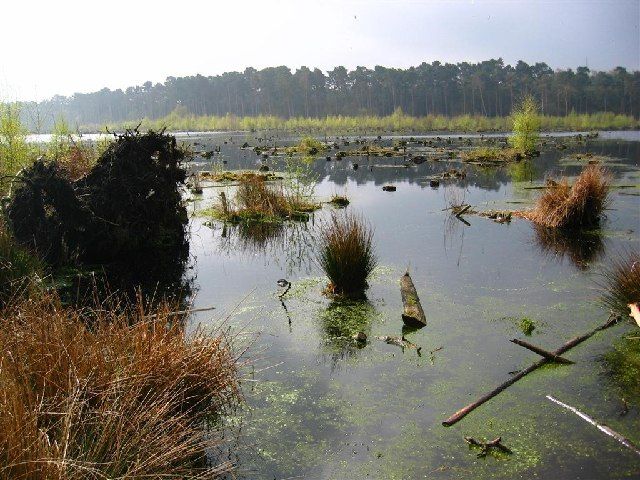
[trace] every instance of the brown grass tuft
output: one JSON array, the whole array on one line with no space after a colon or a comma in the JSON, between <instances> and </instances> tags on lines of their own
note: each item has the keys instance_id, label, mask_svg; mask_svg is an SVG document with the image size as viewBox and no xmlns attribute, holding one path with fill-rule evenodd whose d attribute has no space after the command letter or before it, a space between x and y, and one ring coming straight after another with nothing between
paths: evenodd
<instances>
[{"instance_id":1,"label":"brown grass tuft","mask_svg":"<svg viewBox=\"0 0 640 480\"><path fill-rule=\"evenodd\" d=\"M615 313L625 318L629 315L629 309L628 304L640 302L640 253L636 252L631 252L626 254L620 255L611 264L602 274L604 280L600 285L605 290L601 302Z\"/></svg>"},{"instance_id":2,"label":"brown grass tuft","mask_svg":"<svg viewBox=\"0 0 640 480\"><path fill-rule=\"evenodd\" d=\"M553 228L559 228L576 229L597 226L601 214L607 204L609 189L609 175L600 165L587 165L571 187L564 177L560 182L550 182L549 188L541 195L532 211L521 213L524 217L540 225Z\"/></svg>"},{"instance_id":3,"label":"brown grass tuft","mask_svg":"<svg viewBox=\"0 0 640 480\"><path fill-rule=\"evenodd\" d=\"M231 468L226 461L212 467L207 462L205 449L220 443L219 437L206 429L207 421L233 407L239 399L236 358L225 335L208 336L198 332L187 340L180 323L170 323L170 308L164 304L152 317L139 308L117 313L96 308L90 312L61 306L57 298L49 296L38 300L29 300L0 312L0 386L0 479L54 479L215 478ZM86 313L95 318L90 329L85 326Z\"/></svg>"}]
</instances>

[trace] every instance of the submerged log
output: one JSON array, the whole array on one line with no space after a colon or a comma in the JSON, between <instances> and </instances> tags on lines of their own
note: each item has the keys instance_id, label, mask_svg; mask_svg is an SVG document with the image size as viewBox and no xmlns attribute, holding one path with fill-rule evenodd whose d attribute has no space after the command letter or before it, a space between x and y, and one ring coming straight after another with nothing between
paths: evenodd
<instances>
[{"instance_id":1,"label":"submerged log","mask_svg":"<svg viewBox=\"0 0 640 480\"><path fill-rule=\"evenodd\" d=\"M442 422L443 426L450 426L456 423L469 413L484 403L497 395L502 391L517 381L538 368L546 364L548 360L543 358L517 374L490 392L484 395L474 402L466 406L459 410ZM576 337L568 341L559 348L551 353L555 356L558 356L586 340L599 331L609 328L618 321L619 317L614 316L610 316L606 323L599 326L587 333Z\"/></svg>"},{"instance_id":2,"label":"submerged log","mask_svg":"<svg viewBox=\"0 0 640 480\"><path fill-rule=\"evenodd\" d=\"M426 318L419 299L414 285L408 271L401 277L400 283L401 287L401 293L403 305L403 309L402 318L405 324L415 327L422 327L427 325Z\"/></svg>"}]
</instances>

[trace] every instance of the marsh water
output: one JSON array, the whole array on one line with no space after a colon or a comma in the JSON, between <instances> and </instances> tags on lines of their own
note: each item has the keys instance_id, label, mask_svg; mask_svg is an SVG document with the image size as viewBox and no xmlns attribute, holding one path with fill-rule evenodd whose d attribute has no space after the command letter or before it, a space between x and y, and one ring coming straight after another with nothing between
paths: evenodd
<instances>
[{"instance_id":1,"label":"marsh water","mask_svg":"<svg viewBox=\"0 0 640 480\"><path fill-rule=\"evenodd\" d=\"M508 341L520 337L550 350L606 321L609 313L599 305L599 271L621 252L639 248L640 230L640 135L623 131L586 142L567 142L568 149L544 148L537 159L489 169L447 160L403 167L403 157L325 159L324 153L311 164L318 181L314 194L323 201L335 194L346 195L351 202L347 209L362 215L375 229L374 239L379 265L369 283L365 301L349 302L332 301L321 293L327 282L314 260L318 228L335 209L327 204L307 221L251 230L224 225L195 212L217 201L221 190L233 196L233 186L208 186L191 203L191 270L195 308L215 305L216 311L193 314L191 327L218 328L223 319L241 346L250 344L244 384L246 406L227 422L230 449L241 478L263 479L564 478L640 478L640 458L591 425L545 398L549 394L587 413L635 442L640 443L640 406L629 404L626 414L622 392L609 375L604 357L615 341L632 333L631 324L613 326L565 354L575 365L546 367L533 372L447 429L441 421L539 359L537 355ZM445 210L450 199L461 199L479 209L528 209L541 190L531 189L550 175L575 177L587 160L571 155L587 152L603 157L616 185L633 186L614 189L601 229L573 238L546 235L521 218L502 225L478 216L466 216L464 224ZM180 138L198 150L221 148L211 159L196 158L191 169L256 169L263 161L243 145L295 144L300 137L283 134L262 139L254 133L183 134ZM399 277L409 268L429 323L421 330L403 330ZM500 436L514 454L481 457L463 441L464 435L487 440ZM452 168L465 169L466 178L441 180L439 188L430 188L428 178ZM375 337L403 335L418 348L399 348ZM349 337L360 330L368 335L367 345L356 345ZM278 279L290 280L292 288L280 301ZM274 172L283 168L283 159L270 158L265 161ZM526 317L536 328L526 337L519 327ZM381 145L391 145L398 137L381 136ZM381 190L386 183L397 186L395 193ZM345 138L328 138L342 145Z\"/></svg>"}]
</instances>

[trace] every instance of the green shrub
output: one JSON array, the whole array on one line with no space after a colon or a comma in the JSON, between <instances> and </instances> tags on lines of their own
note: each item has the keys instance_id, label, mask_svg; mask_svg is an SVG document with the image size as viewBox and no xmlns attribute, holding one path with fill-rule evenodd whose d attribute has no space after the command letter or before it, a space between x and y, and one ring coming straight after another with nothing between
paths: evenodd
<instances>
[{"instance_id":1,"label":"green shrub","mask_svg":"<svg viewBox=\"0 0 640 480\"><path fill-rule=\"evenodd\" d=\"M539 116L537 103L532 96L528 95L523 98L512 114L513 120L513 134L510 138L509 141L512 146L524 154L529 154L534 151L538 140L541 127L541 121Z\"/></svg>"}]
</instances>

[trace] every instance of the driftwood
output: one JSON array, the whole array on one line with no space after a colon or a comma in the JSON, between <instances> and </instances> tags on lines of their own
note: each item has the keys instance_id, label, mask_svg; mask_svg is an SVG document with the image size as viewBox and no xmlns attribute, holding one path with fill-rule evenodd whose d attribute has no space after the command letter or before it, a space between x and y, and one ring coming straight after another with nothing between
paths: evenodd
<instances>
[{"instance_id":1,"label":"driftwood","mask_svg":"<svg viewBox=\"0 0 640 480\"><path fill-rule=\"evenodd\" d=\"M402 319L406 325L416 327L423 327L427 324L425 315L423 310L414 285L408 271L401 277L400 283L403 308Z\"/></svg>"},{"instance_id":2,"label":"driftwood","mask_svg":"<svg viewBox=\"0 0 640 480\"><path fill-rule=\"evenodd\" d=\"M546 398L555 403L569 410L577 415L581 418L599 429L599 430L615 439L623 445L631 450L638 455L640 455L640 449L630 441L623 436L616 432L606 425L600 424L592 418L573 407L562 402L547 394Z\"/></svg>"},{"instance_id":3,"label":"driftwood","mask_svg":"<svg viewBox=\"0 0 640 480\"><path fill-rule=\"evenodd\" d=\"M505 453L510 454L513 452L501 443L501 437L497 437L497 438L489 442L481 442L469 436L465 436L464 439L469 445L479 447L482 449L477 455L478 459L484 457L489 453L490 449L497 449Z\"/></svg>"},{"instance_id":4,"label":"driftwood","mask_svg":"<svg viewBox=\"0 0 640 480\"><path fill-rule=\"evenodd\" d=\"M399 346L403 349L408 348L416 349L419 356L423 347L418 346L412 342L408 340L403 336L402 337L388 336L377 336L376 339L383 341L388 344L393 345Z\"/></svg>"},{"instance_id":5,"label":"driftwood","mask_svg":"<svg viewBox=\"0 0 640 480\"><path fill-rule=\"evenodd\" d=\"M572 361L548 351L522 340L512 339L511 342L528 349L542 356L551 362L565 364L572 364L576 363Z\"/></svg>"},{"instance_id":6,"label":"driftwood","mask_svg":"<svg viewBox=\"0 0 640 480\"><path fill-rule=\"evenodd\" d=\"M474 402L459 410L441 423L445 426L450 426L456 423L469 413L487 401L491 399L510 386L525 376L548 362L545 357L527 368L521 371L508 380ZM606 323L599 326L587 333L576 337L568 341L559 348L551 353L558 356L586 340L599 331L609 328L618 321L619 317L614 316L610 316Z\"/></svg>"}]
</instances>

